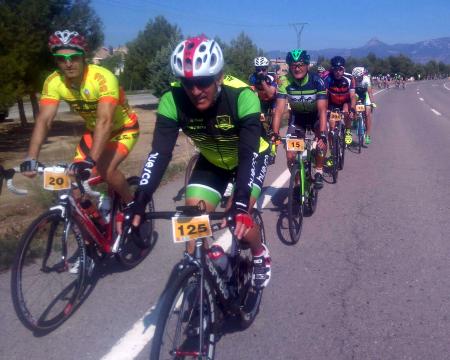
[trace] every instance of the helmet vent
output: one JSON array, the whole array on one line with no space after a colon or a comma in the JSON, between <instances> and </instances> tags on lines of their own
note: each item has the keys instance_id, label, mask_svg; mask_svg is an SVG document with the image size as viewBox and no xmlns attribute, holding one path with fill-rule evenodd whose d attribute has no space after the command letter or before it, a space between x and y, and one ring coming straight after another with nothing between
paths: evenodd
<instances>
[{"instance_id":1,"label":"helmet vent","mask_svg":"<svg viewBox=\"0 0 450 360\"><path fill-rule=\"evenodd\" d=\"M190 59L186 59L185 62L185 71L192 71L192 63Z\"/></svg>"},{"instance_id":2,"label":"helmet vent","mask_svg":"<svg viewBox=\"0 0 450 360\"><path fill-rule=\"evenodd\" d=\"M211 56L210 65L211 67L215 66L215 65L217 62L217 58L216 54L213 53Z\"/></svg>"},{"instance_id":3,"label":"helmet vent","mask_svg":"<svg viewBox=\"0 0 450 360\"><path fill-rule=\"evenodd\" d=\"M197 57L195 64L195 68L198 69L200 69L203 63L202 59L199 57Z\"/></svg>"},{"instance_id":4,"label":"helmet vent","mask_svg":"<svg viewBox=\"0 0 450 360\"><path fill-rule=\"evenodd\" d=\"M183 51L184 49L184 45L181 45L178 49L177 53L178 52L179 53Z\"/></svg>"},{"instance_id":5,"label":"helmet vent","mask_svg":"<svg viewBox=\"0 0 450 360\"><path fill-rule=\"evenodd\" d=\"M203 43L199 48L199 52L204 52L206 49L206 47Z\"/></svg>"}]
</instances>

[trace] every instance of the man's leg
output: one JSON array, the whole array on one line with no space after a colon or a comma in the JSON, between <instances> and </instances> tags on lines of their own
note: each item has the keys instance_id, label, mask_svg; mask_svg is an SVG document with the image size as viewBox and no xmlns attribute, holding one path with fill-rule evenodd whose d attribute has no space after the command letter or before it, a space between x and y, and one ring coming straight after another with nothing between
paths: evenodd
<instances>
[{"instance_id":1,"label":"man's leg","mask_svg":"<svg viewBox=\"0 0 450 360\"><path fill-rule=\"evenodd\" d=\"M128 156L124 152L118 151L115 149L110 148L106 148L103 152L98 161L96 166L99 173L102 178L120 195L123 202L128 203L133 200L133 196L130 191L128 184L124 175L118 168L119 164Z\"/></svg>"}]
</instances>

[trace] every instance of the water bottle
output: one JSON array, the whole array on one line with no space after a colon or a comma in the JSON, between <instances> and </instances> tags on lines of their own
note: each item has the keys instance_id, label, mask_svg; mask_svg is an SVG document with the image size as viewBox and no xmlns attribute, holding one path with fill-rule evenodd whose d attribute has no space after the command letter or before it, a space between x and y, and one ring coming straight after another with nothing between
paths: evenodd
<instances>
[{"instance_id":1,"label":"water bottle","mask_svg":"<svg viewBox=\"0 0 450 360\"><path fill-rule=\"evenodd\" d=\"M228 256L220 245L213 245L209 250L208 255L218 271L220 275L225 277L227 281L231 278L231 273L232 271Z\"/></svg>"},{"instance_id":2,"label":"water bottle","mask_svg":"<svg viewBox=\"0 0 450 360\"><path fill-rule=\"evenodd\" d=\"M105 221L105 223L109 223L111 218L111 214L112 204L111 198L105 193L101 193L99 200L99 210L101 215Z\"/></svg>"}]
</instances>

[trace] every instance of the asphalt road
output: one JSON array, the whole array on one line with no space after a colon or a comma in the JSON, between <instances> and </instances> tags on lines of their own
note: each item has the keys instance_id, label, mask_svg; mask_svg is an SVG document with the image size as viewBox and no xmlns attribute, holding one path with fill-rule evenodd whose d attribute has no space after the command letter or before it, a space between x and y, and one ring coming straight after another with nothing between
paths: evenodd
<instances>
[{"instance_id":1,"label":"asphalt road","mask_svg":"<svg viewBox=\"0 0 450 360\"><path fill-rule=\"evenodd\" d=\"M150 93L143 93L139 94L126 95L130 105L153 105L157 103L158 99ZM9 110L9 114L8 118L17 119L19 118L19 113L17 103ZM70 107L66 102L60 101L58 112L70 112ZM32 117L32 112L31 103L28 102L24 104L25 113L27 117Z\"/></svg>"},{"instance_id":2,"label":"asphalt road","mask_svg":"<svg viewBox=\"0 0 450 360\"><path fill-rule=\"evenodd\" d=\"M327 184L320 192L317 212L305 220L301 242L291 247L281 241L278 232L286 234L285 230L279 228L281 208L286 195L286 185L282 182L285 165L281 149L275 165L270 168L266 181L266 194L274 195L264 210L263 215L273 261L273 279L265 291L260 313L252 326L247 331L224 333L217 346L216 359L450 359L450 241L450 160L450 82L432 81L409 85L406 90L392 89L378 93L372 144L360 154L348 152L344 171L340 172L337 184ZM120 272L113 265L101 270L102 275L92 293L74 315L58 329L44 337L35 337L15 318L10 298L9 273L0 274L0 359L147 359L149 354L149 341L153 335L156 313L149 311L157 302L172 267L181 256L182 248L172 243L168 224L160 220L157 225L159 237L154 250L140 267L127 272ZM173 198L181 186L181 178L157 190L156 207L161 210L174 208Z\"/></svg>"}]
</instances>

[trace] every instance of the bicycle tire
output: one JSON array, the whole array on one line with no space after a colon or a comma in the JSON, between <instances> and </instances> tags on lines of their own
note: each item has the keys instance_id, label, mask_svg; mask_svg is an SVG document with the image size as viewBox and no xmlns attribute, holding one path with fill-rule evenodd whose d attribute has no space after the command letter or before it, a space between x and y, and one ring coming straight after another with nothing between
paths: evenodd
<instances>
[{"instance_id":1,"label":"bicycle tire","mask_svg":"<svg viewBox=\"0 0 450 360\"><path fill-rule=\"evenodd\" d=\"M345 152L346 148L345 139L345 131L343 126L341 126L340 129L339 135L340 151L339 170L343 170L345 161Z\"/></svg>"},{"instance_id":2,"label":"bicycle tire","mask_svg":"<svg viewBox=\"0 0 450 360\"><path fill-rule=\"evenodd\" d=\"M192 173L201 153L197 152L193 154L188 163L186 168L185 175L184 186L185 194L186 196L186 192L187 186L192 175Z\"/></svg>"},{"instance_id":3,"label":"bicycle tire","mask_svg":"<svg viewBox=\"0 0 450 360\"><path fill-rule=\"evenodd\" d=\"M239 261L240 266L239 271L239 277L238 281L240 290L243 294L240 308L239 319L239 326L241 330L244 330L251 326L259 312L260 305L262 300L263 289L257 290L253 289L251 285L252 267L252 257L250 249L244 251L241 247L240 255L241 259ZM265 233L264 225L261 214L258 210L254 209L252 215L254 222L259 225L260 230L261 242L267 246L267 240Z\"/></svg>"},{"instance_id":4,"label":"bicycle tire","mask_svg":"<svg viewBox=\"0 0 450 360\"><path fill-rule=\"evenodd\" d=\"M364 138L364 117L361 115L359 115L358 128L358 153L362 153L361 152L363 146Z\"/></svg>"},{"instance_id":5,"label":"bicycle tire","mask_svg":"<svg viewBox=\"0 0 450 360\"><path fill-rule=\"evenodd\" d=\"M18 246L11 272L11 293L15 311L23 325L34 332L52 331L65 321L74 311L83 288L86 274L86 250L84 245L83 236L77 223L72 218L71 225L67 230L65 220L61 215L60 210L49 210L33 221L24 234ZM56 296L52 294L50 302L46 301L43 311L37 310L31 302L32 295L31 291L37 287L39 292L39 299L42 299L44 291L55 293L54 289L58 287L62 288ZM68 251L65 261L59 256L53 257L53 252L61 254L58 244L54 237L58 235L59 224L63 224L63 234L66 234ZM48 275L45 284L35 275L28 281L28 274L34 271ZM78 266L78 272L71 272L69 264L73 264L72 271ZM62 285L62 280L68 280L68 285ZM70 233L74 235L74 242L69 237ZM40 260L46 258L41 265L37 260ZM54 276L58 276L58 282L54 281ZM50 266L54 259L59 261ZM46 224L50 224L50 228L46 230ZM41 231L45 232L39 236ZM55 251L52 246L56 246Z\"/></svg>"},{"instance_id":6,"label":"bicycle tire","mask_svg":"<svg viewBox=\"0 0 450 360\"><path fill-rule=\"evenodd\" d=\"M332 173L332 177L333 183L336 183L338 178L338 174L339 160L340 162L339 155L339 138L337 133L336 130L333 133L332 141L333 139L332 155L333 163L331 171Z\"/></svg>"},{"instance_id":7,"label":"bicycle tire","mask_svg":"<svg viewBox=\"0 0 450 360\"><path fill-rule=\"evenodd\" d=\"M200 318L195 312L195 308L199 301L197 292L200 290L198 281L200 277L198 268L193 266L188 265L170 282L166 288L158 306L158 317L154 336L152 342L150 357L151 360L180 359L192 358L181 354L177 355L176 351L190 353L193 359L198 359L213 360L214 358L216 341L217 311L213 289L207 276L203 276L204 302L202 307L205 318L201 327L205 329L204 343L206 356L194 356L195 352L199 353L200 349L195 349L196 339L188 336L197 331L191 329L197 325L195 321L197 316L200 323ZM170 342L169 328L172 324L170 320L173 315L178 316L175 326L176 333ZM177 335L186 335L187 339L182 343L177 339ZM186 346L186 349L179 348L180 345ZM195 304L188 304L190 300ZM200 326L198 326L198 332L200 332ZM186 323L185 328L182 323Z\"/></svg>"},{"instance_id":8,"label":"bicycle tire","mask_svg":"<svg viewBox=\"0 0 450 360\"><path fill-rule=\"evenodd\" d=\"M300 193L302 186L302 178L299 170L295 165L292 169L291 174L289 185L288 200L287 206L288 210L288 220L289 232L292 244L296 244L299 240L301 235L303 222L303 205L302 194ZM298 180L298 186L297 183L297 178Z\"/></svg>"},{"instance_id":9,"label":"bicycle tire","mask_svg":"<svg viewBox=\"0 0 450 360\"><path fill-rule=\"evenodd\" d=\"M119 251L116 255L116 258L125 269L131 269L135 267L145 259L152 250L152 246L154 223L154 219L148 219L142 221L139 227L139 236L126 237ZM128 184L130 188L139 186L139 177L134 176L127 179ZM148 213L154 211L154 206L152 198L147 205L145 212ZM119 210L121 206L119 197L117 196L115 200L116 204L115 209ZM115 213L112 218L115 225Z\"/></svg>"}]
</instances>

